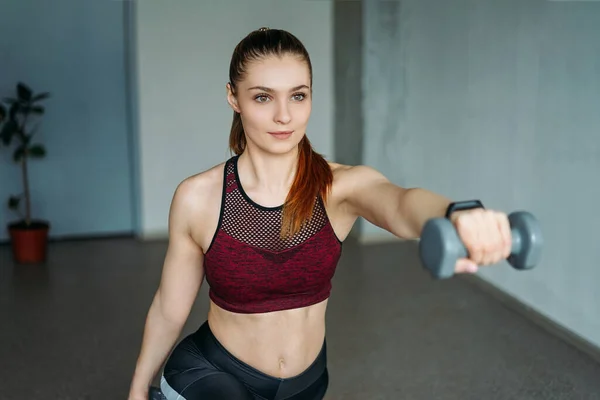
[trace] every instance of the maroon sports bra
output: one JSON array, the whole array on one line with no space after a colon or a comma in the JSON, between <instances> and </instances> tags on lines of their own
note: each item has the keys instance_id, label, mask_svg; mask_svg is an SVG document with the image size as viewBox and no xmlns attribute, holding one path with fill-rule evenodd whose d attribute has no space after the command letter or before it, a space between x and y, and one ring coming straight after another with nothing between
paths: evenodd
<instances>
[{"instance_id":1,"label":"maroon sports bra","mask_svg":"<svg viewBox=\"0 0 600 400\"><path fill-rule=\"evenodd\" d=\"M244 191L240 183L237 167L238 156L234 156L225 163L223 188L220 214L217 229L205 256L204 267L209 288L209 297L215 304L229 311L240 313L261 313L303 307L318 303L328 298L332 287L331 283L341 254L342 245L332 228L322 201L319 197L315 203L312 221L290 239L283 240L278 236L281 228L282 207L264 207L251 200Z\"/></svg>"}]
</instances>

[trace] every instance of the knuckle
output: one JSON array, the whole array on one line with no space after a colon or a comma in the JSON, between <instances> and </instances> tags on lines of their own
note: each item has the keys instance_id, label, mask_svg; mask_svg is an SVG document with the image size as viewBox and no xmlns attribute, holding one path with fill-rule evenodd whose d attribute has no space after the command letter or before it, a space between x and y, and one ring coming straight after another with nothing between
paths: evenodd
<instances>
[{"instance_id":1,"label":"knuckle","mask_svg":"<svg viewBox=\"0 0 600 400\"><path fill-rule=\"evenodd\" d=\"M479 244L476 243L476 244L471 245L469 251L474 257L481 258L485 252L483 247Z\"/></svg>"},{"instance_id":2,"label":"knuckle","mask_svg":"<svg viewBox=\"0 0 600 400\"><path fill-rule=\"evenodd\" d=\"M510 224L509 221L508 215L505 213L500 213L498 217L503 226L508 229Z\"/></svg>"},{"instance_id":3,"label":"knuckle","mask_svg":"<svg viewBox=\"0 0 600 400\"><path fill-rule=\"evenodd\" d=\"M494 252L495 250L495 246L491 243L485 243L485 244L481 246L482 252L485 254L489 254Z\"/></svg>"}]
</instances>

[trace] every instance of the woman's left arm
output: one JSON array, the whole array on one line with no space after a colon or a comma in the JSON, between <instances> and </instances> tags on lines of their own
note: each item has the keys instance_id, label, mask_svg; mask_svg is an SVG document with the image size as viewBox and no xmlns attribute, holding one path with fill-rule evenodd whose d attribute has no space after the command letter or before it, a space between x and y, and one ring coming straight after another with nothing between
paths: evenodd
<instances>
[{"instance_id":1,"label":"woman's left arm","mask_svg":"<svg viewBox=\"0 0 600 400\"><path fill-rule=\"evenodd\" d=\"M420 188L403 188L390 182L384 175L371 167L360 165L346 169L344 179L346 186L344 202L348 211L401 238L410 239L418 239L426 222L432 218L443 217L452 200L428 190ZM454 212L450 218L469 253L469 259L458 260L457 272L474 272L477 265L486 265L495 263L510 256L511 244L511 235L508 219L505 213L487 209L474 209Z\"/></svg>"}]
</instances>

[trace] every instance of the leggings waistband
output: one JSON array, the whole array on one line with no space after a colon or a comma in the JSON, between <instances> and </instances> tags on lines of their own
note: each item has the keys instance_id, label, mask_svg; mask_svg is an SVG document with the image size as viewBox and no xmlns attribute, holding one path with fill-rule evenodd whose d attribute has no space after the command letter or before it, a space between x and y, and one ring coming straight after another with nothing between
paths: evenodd
<instances>
[{"instance_id":1,"label":"leggings waistband","mask_svg":"<svg viewBox=\"0 0 600 400\"><path fill-rule=\"evenodd\" d=\"M251 390L260 393L269 393L274 392L279 396L290 396L296 392L300 392L315 382L325 373L327 365L326 348L326 340L324 340L322 348L318 355L311 365L304 371L298 375L287 378L280 378L269 375L238 359L231 353L219 342L210 329L208 322L207 320L192 336L195 344L199 350L209 362L217 368L234 376L246 384Z\"/></svg>"}]
</instances>

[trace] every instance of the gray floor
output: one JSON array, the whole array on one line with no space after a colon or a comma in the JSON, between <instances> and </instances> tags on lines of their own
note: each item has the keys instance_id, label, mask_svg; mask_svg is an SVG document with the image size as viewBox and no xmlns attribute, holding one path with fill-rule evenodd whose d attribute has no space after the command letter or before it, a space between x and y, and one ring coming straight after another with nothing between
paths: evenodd
<instances>
[{"instance_id":1,"label":"gray floor","mask_svg":"<svg viewBox=\"0 0 600 400\"><path fill-rule=\"evenodd\" d=\"M328 316L328 341L331 382L328 399L545 399L600 399L600 366L591 359L513 312L462 278L439 282L432 281L417 266L414 247L397 244L364 247L348 242L336 276ZM131 239L51 243L49 262L43 267L13 265L7 245L0 247L0 400L24 399L125 399L139 345L146 312L157 284L166 246L164 242L139 243ZM207 307L207 288L205 284L184 333L188 333L204 320Z\"/></svg>"}]
</instances>

